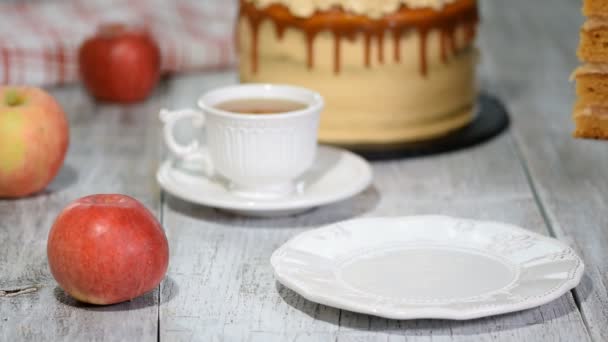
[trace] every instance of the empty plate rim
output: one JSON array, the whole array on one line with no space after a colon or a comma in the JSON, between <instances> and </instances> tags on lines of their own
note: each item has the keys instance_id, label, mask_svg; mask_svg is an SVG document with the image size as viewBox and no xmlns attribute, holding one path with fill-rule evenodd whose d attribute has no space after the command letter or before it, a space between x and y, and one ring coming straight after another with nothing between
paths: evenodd
<instances>
[{"instance_id":1,"label":"empty plate rim","mask_svg":"<svg viewBox=\"0 0 608 342\"><path fill-rule=\"evenodd\" d=\"M578 285L584 273L584 263L573 248L555 238L546 236L509 223L486 220L478 220L454 217L445 215L417 215L413 216L391 217L374 217L360 218L339 222L303 232L290 239L273 252L270 261L275 278L282 284L308 300L321 304L344 310L398 320L415 319L436 319L467 320L530 309L550 302L560 297ZM411 219L434 220L451 220L455 222L470 222L483 225L496 225L510 230L528 235L533 238L555 245L564 250L568 251L575 256L576 264L570 273L571 277L564 280L561 284L541 295L523 299L519 302L495 305L482 305L475 308L453 309L429 305L425 307L421 305L415 309L407 308L399 312L389 308L379 307L373 308L369 305L360 301L346 300L312 292L297 281L292 281L289 276L282 274L279 265L281 254L300 239L323 230L328 230L337 225L346 226L354 222L375 221L383 220L394 221L406 221ZM463 247L459 243L454 247ZM518 276L515 281L519 280Z\"/></svg>"}]
</instances>

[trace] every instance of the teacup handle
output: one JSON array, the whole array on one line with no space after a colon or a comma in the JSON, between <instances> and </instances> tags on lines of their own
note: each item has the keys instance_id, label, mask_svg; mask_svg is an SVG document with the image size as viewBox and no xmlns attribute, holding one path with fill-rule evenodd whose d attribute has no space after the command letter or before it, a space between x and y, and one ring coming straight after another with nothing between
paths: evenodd
<instances>
[{"instance_id":1,"label":"teacup handle","mask_svg":"<svg viewBox=\"0 0 608 342\"><path fill-rule=\"evenodd\" d=\"M200 140L196 138L186 145L178 143L175 138L174 131L175 125L180 121L187 119L191 119L193 128L200 130L204 127L205 122L205 118L202 112L192 109L184 109L172 111L165 109L161 109L159 116L160 120L164 123L163 132L165 143L171 152L180 159L186 162L203 159L204 167L211 173L212 165L205 147Z\"/></svg>"}]
</instances>

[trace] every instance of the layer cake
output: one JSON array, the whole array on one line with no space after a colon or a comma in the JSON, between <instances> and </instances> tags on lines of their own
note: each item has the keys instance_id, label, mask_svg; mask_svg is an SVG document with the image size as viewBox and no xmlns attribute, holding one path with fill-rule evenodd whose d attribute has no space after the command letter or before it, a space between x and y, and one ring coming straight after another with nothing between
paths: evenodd
<instances>
[{"instance_id":1,"label":"layer cake","mask_svg":"<svg viewBox=\"0 0 608 342\"><path fill-rule=\"evenodd\" d=\"M579 102L575 105L574 114L576 125L576 129L574 134L576 137L600 139L608 139L608 107L603 106L585 105Z\"/></svg>"},{"instance_id":2,"label":"layer cake","mask_svg":"<svg viewBox=\"0 0 608 342\"><path fill-rule=\"evenodd\" d=\"M319 91L326 99L326 109L323 113L319 135L321 141L340 145L387 144L423 140L443 135L466 125L472 120L473 105L476 97L475 78L476 51L474 47L478 17L476 0L298 0L241 0L238 40L240 55L240 78L242 82L262 82L295 84Z\"/></svg>"}]
</instances>

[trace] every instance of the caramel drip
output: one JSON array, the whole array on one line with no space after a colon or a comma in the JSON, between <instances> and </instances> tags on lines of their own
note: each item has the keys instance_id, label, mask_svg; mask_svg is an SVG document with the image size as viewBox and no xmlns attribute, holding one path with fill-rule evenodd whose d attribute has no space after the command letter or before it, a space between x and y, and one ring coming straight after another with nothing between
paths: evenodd
<instances>
[{"instance_id":1,"label":"caramel drip","mask_svg":"<svg viewBox=\"0 0 608 342\"><path fill-rule=\"evenodd\" d=\"M364 55L365 65L368 68L372 67L371 66L371 36L369 33L365 33L364 38L365 39L364 43L364 47L365 51L364 50L365 57Z\"/></svg>"},{"instance_id":2,"label":"caramel drip","mask_svg":"<svg viewBox=\"0 0 608 342\"><path fill-rule=\"evenodd\" d=\"M264 13L256 11L250 11L247 16L249 22L252 35L251 40L251 57L250 55L252 66L252 70L255 74L258 69L258 53L259 27L261 23L264 18Z\"/></svg>"},{"instance_id":3,"label":"caramel drip","mask_svg":"<svg viewBox=\"0 0 608 342\"><path fill-rule=\"evenodd\" d=\"M422 75L426 77L428 72L427 53L427 40L428 32L426 28L423 28L419 29L418 33L420 37L420 71Z\"/></svg>"},{"instance_id":4,"label":"caramel drip","mask_svg":"<svg viewBox=\"0 0 608 342\"><path fill-rule=\"evenodd\" d=\"M259 26L259 22L255 23L253 21L251 22L252 36L251 56L252 62L252 71L257 74L258 68L258 48L259 32L258 28Z\"/></svg>"},{"instance_id":5,"label":"caramel drip","mask_svg":"<svg viewBox=\"0 0 608 342\"><path fill-rule=\"evenodd\" d=\"M312 69L314 66L314 41L316 34L317 33L307 32L306 37L307 60L308 69Z\"/></svg>"},{"instance_id":6,"label":"caramel drip","mask_svg":"<svg viewBox=\"0 0 608 342\"><path fill-rule=\"evenodd\" d=\"M277 38L281 41L287 28L293 28L303 31L306 37L307 63L309 69L314 68L314 41L317 34L322 31L327 30L331 31L334 37L334 72L339 73L341 69L341 45L344 37L354 40L359 33L363 34L364 40L364 59L366 67L371 67L371 43L377 38L378 54L377 58L379 63L384 63L384 41L387 31L393 38L395 62L401 62L401 51L400 44L402 35L412 31L417 32L420 38L420 73L425 77L428 72L428 36L431 31L438 31L440 39L440 53L442 62L447 63L450 57L458 53L459 49L463 49L471 45L475 38L478 16L476 0L459 0L447 5L440 11L429 9L411 9L404 6L396 12L385 16L379 19L372 19L365 16L352 14L336 8L326 11L318 11L309 18L301 18L293 15L285 5L274 4L264 8L258 8L249 1L241 0L240 16L248 18L252 32L251 63L254 74L258 71L259 26L263 20L270 20L275 26ZM465 34L465 41L461 48L456 45L456 29L463 26Z\"/></svg>"},{"instance_id":7,"label":"caramel drip","mask_svg":"<svg viewBox=\"0 0 608 342\"><path fill-rule=\"evenodd\" d=\"M341 67L341 41L343 37L345 37L353 42L356 38L356 35L351 32L347 32L345 33L339 30L336 30L333 32L334 36L335 51L334 56L334 70L336 74L339 74Z\"/></svg>"},{"instance_id":8,"label":"caramel drip","mask_svg":"<svg viewBox=\"0 0 608 342\"><path fill-rule=\"evenodd\" d=\"M282 40L283 39L286 27L285 25L275 25L275 29L278 40Z\"/></svg>"},{"instance_id":9,"label":"caramel drip","mask_svg":"<svg viewBox=\"0 0 608 342\"><path fill-rule=\"evenodd\" d=\"M335 32L334 35L334 43L335 47L334 56L334 70L336 74L340 72L341 51L340 49L341 45L341 36L340 32Z\"/></svg>"},{"instance_id":10,"label":"caramel drip","mask_svg":"<svg viewBox=\"0 0 608 342\"><path fill-rule=\"evenodd\" d=\"M454 55L457 53L458 49L456 43L456 25L450 27L449 28L446 32L447 44L447 50L449 55Z\"/></svg>"},{"instance_id":11,"label":"caramel drip","mask_svg":"<svg viewBox=\"0 0 608 342\"><path fill-rule=\"evenodd\" d=\"M477 20L473 22L466 22L464 28L465 26L465 44L467 45L471 44L474 39L475 39L476 33Z\"/></svg>"},{"instance_id":12,"label":"caramel drip","mask_svg":"<svg viewBox=\"0 0 608 342\"><path fill-rule=\"evenodd\" d=\"M441 32L440 30L440 57L443 63L447 63L447 41L446 32L442 30Z\"/></svg>"},{"instance_id":13,"label":"caramel drip","mask_svg":"<svg viewBox=\"0 0 608 342\"><path fill-rule=\"evenodd\" d=\"M445 29L441 31L440 36L440 53L441 59L443 63L447 63L449 57L455 55L458 50L456 43L456 25L452 25L454 26L449 26Z\"/></svg>"},{"instance_id":14,"label":"caramel drip","mask_svg":"<svg viewBox=\"0 0 608 342\"><path fill-rule=\"evenodd\" d=\"M400 48L402 33L400 29L397 29L393 31L393 35L394 53L394 59L396 63L399 63L401 59L401 48Z\"/></svg>"},{"instance_id":15,"label":"caramel drip","mask_svg":"<svg viewBox=\"0 0 608 342\"><path fill-rule=\"evenodd\" d=\"M380 64L383 64L384 62L384 31L381 31L377 33L378 49L378 60Z\"/></svg>"}]
</instances>

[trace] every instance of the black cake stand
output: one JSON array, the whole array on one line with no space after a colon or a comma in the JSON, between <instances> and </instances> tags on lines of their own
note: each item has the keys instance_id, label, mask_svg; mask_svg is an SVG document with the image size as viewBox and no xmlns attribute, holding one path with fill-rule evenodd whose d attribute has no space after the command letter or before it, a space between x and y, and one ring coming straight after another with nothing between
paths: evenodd
<instances>
[{"instance_id":1,"label":"black cake stand","mask_svg":"<svg viewBox=\"0 0 608 342\"><path fill-rule=\"evenodd\" d=\"M445 136L435 139L412 143L406 143L390 145L374 146L357 145L344 147L372 161L419 157L432 155L459 150L480 144L498 135L507 129L510 123L509 117L506 109L502 102L494 96L486 94L481 94L478 98L475 118L470 124Z\"/></svg>"}]
</instances>

